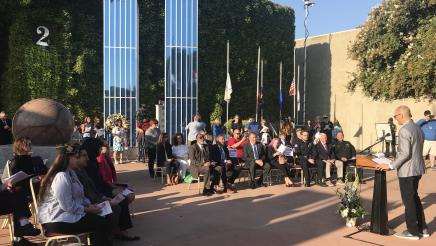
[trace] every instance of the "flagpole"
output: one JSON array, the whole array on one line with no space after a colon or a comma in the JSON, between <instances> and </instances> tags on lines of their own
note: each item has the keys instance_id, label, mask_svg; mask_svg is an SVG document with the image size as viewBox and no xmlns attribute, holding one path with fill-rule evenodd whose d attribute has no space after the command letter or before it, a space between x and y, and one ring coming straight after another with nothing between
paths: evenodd
<instances>
[{"instance_id":1,"label":"flagpole","mask_svg":"<svg viewBox=\"0 0 436 246\"><path fill-rule=\"evenodd\" d=\"M256 122L258 122L258 105L259 89L259 80L260 64L260 47L259 45L258 52L258 58L257 75L257 85L256 94L257 92L256 97Z\"/></svg>"},{"instance_id":2,"label":"flagpole","mask_svg":"<svg viewBox=\"0 0 436 246\"><path fill-rule=\"evenodd\" d=\"M261 106L260 109L260 113L261 115L260 120L264 119L263 118L263 73L264 61L262 58L261 63L261 75L260 84L261 82L260 89L259 98L259 102L261 102L260 105Z\"/></svg>"},{"instance_id":3,"label":"flagpole","mask_svg":"<svg viewBox=\"0 0 436 246\"><path fill-rule=\"evenodd\" d=\"M229 40L227 40L227 70L226 77L228 76L229 72ZM227 105L226 118L226 123L228 122L229 116L229 101L227 101ZM226 127L226 133L228 136L228 127Z\"/></svg>"},{"instance_id":4,"label":"flagpole","mask_svg":"<svg viewBox=\"0 0 436 246\"><path fill-rule=\"evenodd\" d=\"M282 62L280 62L280 92L279 90L280 94L280 98L281 102L279 114L279 124L281 130L281 126L282 112L283 99L282 90Z\"/></svg>"},{"instance_id":5,"label":"flagpole","mask_svg":"<svg viewBox=\"0 0 436 246\"><path fill-rule=\"evenodd\" d=\"M294 46L294 69L293 67L294 72L293 77L294 87L294 91L295 92L296 75L296 54L295 52L296 50ZM296 119L296 94L294 93L293 101L293 118L295 122Z\"/></svg>"},{"instance_id":6,"label":"flagpole","mask_svg":"<svg viewBox=\"0 0 436 246\"><path fill-rule=\"evenodd\" d=\"M299 91L299 86L300 82L299 84L300 76L300 67L298 64L297 69L297 79L295 87L296 90L295 91L294 99L298 97ZM298 113L299 109L299 107L300 101L299 103L297 99L297 106L296 104L297 109L296 113L295 124L298 125L299 111Z\"/></svg>"}]
</instances>

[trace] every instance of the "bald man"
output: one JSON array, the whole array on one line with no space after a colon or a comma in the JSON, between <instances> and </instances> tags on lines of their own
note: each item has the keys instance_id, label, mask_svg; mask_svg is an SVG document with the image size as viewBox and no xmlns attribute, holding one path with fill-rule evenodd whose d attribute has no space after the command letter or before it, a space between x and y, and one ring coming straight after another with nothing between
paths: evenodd
<instances>
[{"instance_id":1,"label":"bald man","mask_svg":"<svg viewBox=\"0 0 436 246\"><path fill-rule=\"evenodd\" d=\"M405 207L405 214L407 230L400 233L395 234L396 237L412 240L418 240L422 237L428 237L430 236L428 231L423 209L420 198L417 191L419 182L422 176L425 172L425 164L422 155L424 136L422 130L413 122L410 110L407 106L401 105L395 111L393 118L402 126L398 134L398 152L395 160L390 164L380 164L377 168L381 170L397 169L397 172L402 200Z\"/></svg>"}]
</instances>

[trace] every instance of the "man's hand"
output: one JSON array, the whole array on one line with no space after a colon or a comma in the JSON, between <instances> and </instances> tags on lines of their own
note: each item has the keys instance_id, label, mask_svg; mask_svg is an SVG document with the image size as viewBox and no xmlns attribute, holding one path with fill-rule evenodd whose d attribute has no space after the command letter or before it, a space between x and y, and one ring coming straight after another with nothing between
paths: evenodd
<instances>
[{"instance_id":1,"label":"man's hand","mask_svg":"<svg viewBox=\"0 0 436 246\"><path fill-rule=\"evenodd\" d=\"M87 207L85 207L85 212L93 214L99 214L101 212L101 208L96 205L92 204Z\"/></svg>"},{"instance_id":2,"label":"man's hand","mask_svg":"<svg viewBox=\"0 0 436 246\"><path fill-rule=\"evenodd\" d=\"M308 159L308 162L311 164L315 164L315 160L313 159Z\"/></svg>"},{"instance_id":3,"label":"man's hand","mask_svg":"<svg viewBox=\"0 0 436 246\"><path fill-rule=\"evenodd\" d=\"M6 190L10 192L13 190L13 185L9 182L5 182L7 183L3 183L2 186L2 190Z\"/></svg>"},{"instance_id":4,"label":"man's hand","mask_svg":"<svg viewBox=\"0 0 436 246\"><path fill-rule=\"evenodd\" d=\"M264 164L262 160L256 160L255 163L260 166L262 167Z\"/></svg>"},{"instance_id":5,"label":"man's hand","mask_svg":"<svg viewBox=\"0 0 436 246\"><path fill-rule=\"evenodd\" d=\"M209 167L210 166L210 162L206 162L202 165L205 167Z\"/></svg>"},{"instance_id":6,"label":"man's hand","mask_svg":"<svg viewBox=\"0 0 436 246\"><path fill-rule=\"evenodd\" d=\"M378 164L376 167L377 170L386 171L391 170L390 166L387 164Z\"/></svg>"},{"instance_id":7,"label":"man's hand","mask_svg":"<svg viewBox=\"0 0 436 246\"><path fill-rule=\"evenodd\" d=\"M347 161L347 158L343 157L341 157L341 161Z\"/></svg>"},{"instance_id":8,"label":"man's hand","mask_svg":"<svg viewBox=\"0 0 436 246\"><path fill-rule=\"evenodd\" d=\"M356 157L352 157L351 160L356 160Z\"/></svg>"}]
</instances>

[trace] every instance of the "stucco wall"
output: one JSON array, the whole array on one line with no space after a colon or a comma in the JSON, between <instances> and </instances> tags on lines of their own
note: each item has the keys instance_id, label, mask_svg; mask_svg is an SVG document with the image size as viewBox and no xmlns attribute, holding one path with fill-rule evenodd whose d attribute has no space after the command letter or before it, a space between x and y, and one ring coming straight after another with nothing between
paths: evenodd
<instances>
[{"instance_id":1,"label":"stucco wall","mask_svg":"<svg viewBox=\"0 0 436 246\"><path fill-rule=\"evenodd\" d=\"M362 149L376 141L375 123L385 123L389 117L393 117L393 112L396 107L402 104L408 105L411 109L415 121L423 117L423 112L428 109L436 114L436 104L427 102L419 102L412 99L387 102L375 101L364 96L360 89L353 93L346 92L346 85L350 78L350 73L356 70L356 61L351 60L347 54L348 47L355 38L360 29L352 29L352 30L313 37L307 40L307 58L306 113L306 119L313 120L316 115L330 115L332 121L336 118L342 125L346 139L352 142L358 149ZM300 64L300 89L303 102L303 69L304 51L303 53L304 39L296 40L296 65ZM303 122L303 111L299 115L299 122ZM381 145L374 147L374 150L381 150Z\"/></svg>"}]
</instances>

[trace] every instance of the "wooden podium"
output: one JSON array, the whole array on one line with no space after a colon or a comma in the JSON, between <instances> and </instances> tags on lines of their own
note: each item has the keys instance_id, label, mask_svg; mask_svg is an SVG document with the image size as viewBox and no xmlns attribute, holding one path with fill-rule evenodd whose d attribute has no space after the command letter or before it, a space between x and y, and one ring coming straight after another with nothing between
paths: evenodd
<instances>
[{"instance_id":1,"label":"wooden podium","mask_svg":"<svg viewBox=\"0 0 436 246\"><path fill-rule=\"evenodd\" d=\"M356 166L359 168L375 170L375 178L374 183L372 205L371 216L371 220L370 231L382 235L389 235L389 230L387 225L388 221L387 208L387 195L386 176L386 172L375 169L378 164L372 160L373 156L359 155L356 158Z\"/></svg>"}]
</instances>

